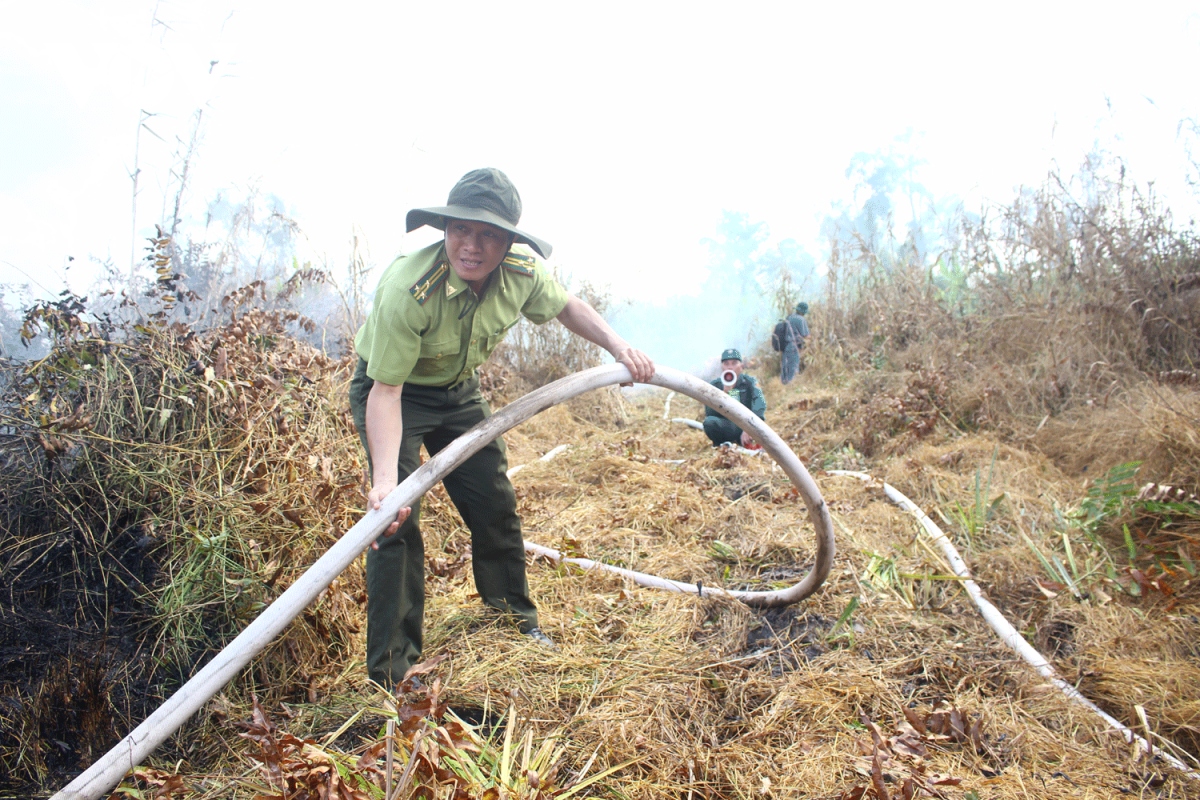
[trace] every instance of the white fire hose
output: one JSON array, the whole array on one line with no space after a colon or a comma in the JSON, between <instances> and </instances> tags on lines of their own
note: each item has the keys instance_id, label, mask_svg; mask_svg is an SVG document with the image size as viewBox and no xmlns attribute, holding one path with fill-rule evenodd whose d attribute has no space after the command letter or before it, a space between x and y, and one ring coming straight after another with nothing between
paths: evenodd
<instances>
[{"instance_id":1,"label":"white fire hose","mask_svg":"<svg viewBox=\"0 0 1200 800\"><path fill-rule=\"evenodd\" d=\"M383 532L401 508L412 505L442 478L504 432L551 407L590 390L632 380L625 365L615 364L578 372L539 389L511 403L454 441L414 472L385 498L379 511L370 511L217 655L120 742L50 800L96 800L119 784L123 777L168 738L260 652ZM755 606L769 607L793 604L814 593L830 572L834 555L833 522L816 485L798 457L768 425L726 394L687 373L659 366L649 383L681 392L715 409L750 433L786 472L804 501L817 538L813 568L800 582L787 589L769 592L735 592L672 581L645 584L680 592L729 595Z\"/></svg>"},{"instance_id":2,"label":"white fire hose","mask_svg":"<svg viewBox=\"0 0 1200 800\"><path fill-rule=\"evenodd\" d=\"M973 578L968 567L949 538L913 501L886 482L880 482L885 493L891 501L913 515L931 540L938 545L952 570L961 580L961 584L984 619L1005 644L1019 655L1042 676L1047 679L1069 699L1092 711L1128 742L1135 744L1150 757L1158 757L1192 780L1200 780L1200 775L1181 760L1160 747L1156 748L1146 739L1101 709L1074 686L1063 679L1052 664L1024 638L985 595ZM828 470L829 474L851 477L867 482L876 480L871 476L862 472L843 470ZM1147 723L1147 736L1151 731Z\"/></svg>"}]
</instances>

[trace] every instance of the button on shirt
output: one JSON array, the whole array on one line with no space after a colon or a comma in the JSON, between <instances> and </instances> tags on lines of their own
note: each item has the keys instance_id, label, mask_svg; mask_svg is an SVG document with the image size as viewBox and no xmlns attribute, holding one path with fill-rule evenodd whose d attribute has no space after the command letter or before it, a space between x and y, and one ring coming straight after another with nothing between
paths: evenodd
<instances>
[{"instance_id":1,"label":"button on shirt","mask_svg":"<svg viewBox=\"0 0 1200 800\"><path fill-rule=\"evenodd\" d=\"M491 275L481 297L453 272L441 242L396 259L381 276L370 314L355 336L355 350L367 363L367 376L387 385L451 386L469 378L522 316L539 325L559 315L570 296L525 247L513 246L516 261L502 263Z\"/></svg>"}]
</instances>

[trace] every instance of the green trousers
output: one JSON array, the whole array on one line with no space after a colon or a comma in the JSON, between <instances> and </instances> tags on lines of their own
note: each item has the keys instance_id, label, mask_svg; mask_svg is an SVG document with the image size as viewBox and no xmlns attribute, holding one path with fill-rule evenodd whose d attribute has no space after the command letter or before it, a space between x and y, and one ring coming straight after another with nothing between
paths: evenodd
<instances>
[{"instance_id":1,"label":"green trousers","mask_svg":"<svg viewBox=\"0 0 1200 800\"><path fill-rule=\"evenodd\" d=\"M707 415L703 422L704 431L712 443L714 447L724 443L740 444L742 431L735 423L720 416Z\"/></svg>"},{"instance_id":2,"label":"green trousers","mask_svg":"<svg viewBox=\"0 0 1200 800\"><path fill-rule=\"evenodd\" d=\"M471 534L473 575L482 602L515 619L523 633L537 626L537 612L528 592L524 548L513 486L507 477L506 449L502 439L498 437L444 478L443 484ZM379 550L367 550L367 664L369 677L382 685L392 687L421 656L424 603L424 546L419 526L420 500L413 504L412 514L395 534L378 538ZM491 413L480 393L477 377L451 387L427 387L404 384L401 397L403 434L398 461L398 476L400 483L420 466L420 448L423 443L432 457ZM373 382L366 374L367 363L360 358L350 388L350 403L355 423L370 463L366 437L366 404Z\"/></svg>"}]
</instances>

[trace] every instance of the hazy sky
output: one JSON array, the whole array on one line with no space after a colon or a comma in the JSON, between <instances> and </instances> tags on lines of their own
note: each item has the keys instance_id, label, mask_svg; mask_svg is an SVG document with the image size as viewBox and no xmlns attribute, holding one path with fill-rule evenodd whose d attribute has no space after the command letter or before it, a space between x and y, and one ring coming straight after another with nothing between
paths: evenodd
<instances>
[{"instance_id":1,"label":"hazy sky","mask_svg":"<svg viewBox=\"0 0 1200 800\"><path fill-rule=\"evenodd\" d=\"M555 260L577 275L612 285L615 293L659 299L690 289L705 273L703 237L712 235L725 208L769 223L774 238L793 237L817 249L819 219L851 191L844 172L854 152L882 149L909 131L926 165L920 177L936 193L961 195L969 204L1010 201L1016 185L1038 182L1056 159L1070 171L1096 143L1126 158L1135 179L1154 180L1170 201L1190 214L1197 196L1187 188L1181 119L1200 118L1200 6L1196 3L809 4L795 3L341 3L0 0L0 283L86 288L89 256L128 266L132 238L130 172L140 112L153 113L141 135L137 243L163 215L177 138L189 138L198 108L204 116L184 207L196 218L219 191L238 199L252 188L280 197L307 236L301 257L343 265L355 225L362 230L377 265L430 240L430 234L403 234L403 214L413 206L440 205L457 177L476 166L499 166L516 181L527 207L521 226L555 244Z\"/></svg>"}]
</instances>

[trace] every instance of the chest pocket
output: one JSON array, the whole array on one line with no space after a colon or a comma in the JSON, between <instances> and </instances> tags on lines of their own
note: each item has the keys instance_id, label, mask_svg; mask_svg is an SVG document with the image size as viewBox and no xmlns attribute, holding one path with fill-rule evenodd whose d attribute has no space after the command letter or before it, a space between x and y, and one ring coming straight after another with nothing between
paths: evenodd
<instances>
[{"instance_id":1,"label":"chest pocket","mask_svg":"<svg viewBox=\"0 0 1200 800\"><path fill-rule=\"evenodd\" d=\"M421 339L419 359L441 359L458 354L461 348L461 343L458 336L447 338L435 340Z\"/></svg>"},{"instance_id":2,"label":"chest pocket","mask_svg":"<svg viewBox=\"0 0 1200 800\"><path fill-rule=\"evenodd\" d=\"M520 318L518 318L504 326L497 332L487 337L486 344L488 353L492 352L512 327L516 325Z\"/></svg>"}]
</instances>

